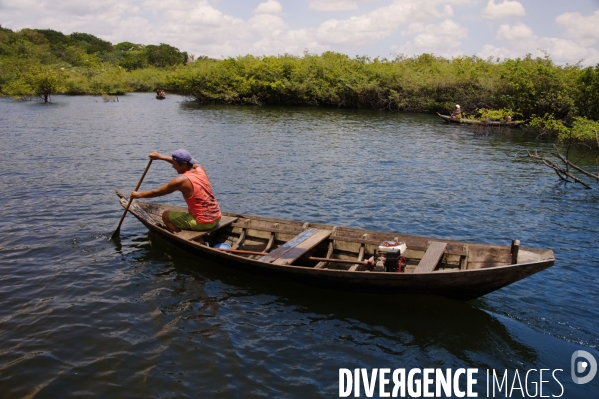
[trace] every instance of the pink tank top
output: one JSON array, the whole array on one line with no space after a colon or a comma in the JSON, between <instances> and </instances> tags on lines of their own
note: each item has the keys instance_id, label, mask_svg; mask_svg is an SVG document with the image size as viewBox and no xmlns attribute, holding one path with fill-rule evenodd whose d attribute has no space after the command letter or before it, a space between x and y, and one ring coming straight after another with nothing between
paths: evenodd
<instances>
[{"instance_id":1,"label":"pink tank top","mask_svg":"<svg viewBox=\"0 0 599 399\"><path fill-rule=\"evenodd\" d=\"M218 204L212 190L210 182L205 172L202 168L195 168L184 173L184 175L191 181L193 188L193 194L188 198L184 198L188 206L188 210L194 217L198 223L205 224L211 223L221 217L221 212Z\"/></svg>"}]
</instances>

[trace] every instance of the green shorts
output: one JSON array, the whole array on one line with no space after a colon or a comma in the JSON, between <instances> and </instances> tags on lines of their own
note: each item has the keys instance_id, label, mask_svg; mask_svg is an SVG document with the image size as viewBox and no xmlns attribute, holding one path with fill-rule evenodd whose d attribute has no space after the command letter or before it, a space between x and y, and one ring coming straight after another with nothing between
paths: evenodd
<instances>
[{"instance_id":1,"label":"green shorts","mask_svg":"<svg viewBox=\"0 0 599 399\"><path fill-rule=\"evenodd\" d=\"M217 226L220 221L220 218L213 222L208 224L202 224L197 222L197 221L190 213L186 212L172 211L172 209L169 213L169 220L177 227L183 230L189 230L202 231L209 230Z\"/></svg>"}]
</instances>

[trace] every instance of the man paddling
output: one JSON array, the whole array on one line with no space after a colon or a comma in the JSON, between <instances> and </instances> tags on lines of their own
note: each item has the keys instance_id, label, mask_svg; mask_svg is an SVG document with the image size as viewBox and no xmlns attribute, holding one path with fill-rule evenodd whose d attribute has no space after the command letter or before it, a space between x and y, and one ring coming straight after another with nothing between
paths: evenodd
<instances>
[{"instance_id":1,"label":"man paddling","mask_svg":"<svg viewBox=\"0 0 599 399\"><path fill-rule=\"evenodd\" d=\"M151 198L166 195L176 191L180 191L188 206L188 212L170 211L163 211L162 218L169 231L178 232L185 230L203 231L211 229L218 225L221 218L221 211L212 190L210 182L204 169L185 149L179 149L173 153L171 157L154 152L149 154L149 159L169 162L179 175L173 178L166 184L156 189L143 192L133 191L130 199Z\"/></svg>"}]
</instances>

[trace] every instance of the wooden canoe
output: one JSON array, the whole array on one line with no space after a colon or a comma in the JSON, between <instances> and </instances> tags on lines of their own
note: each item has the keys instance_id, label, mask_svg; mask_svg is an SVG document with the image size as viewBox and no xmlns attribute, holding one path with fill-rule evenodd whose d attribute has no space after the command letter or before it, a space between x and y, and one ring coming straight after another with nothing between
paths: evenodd
<instances>
[{"instance_id":1,"label":"wooden canoe","mask_svg":"<svg viewBox=\"0 0 599 399\"><path fill-rule=\"evenodd\" d=\"M479 125L485 126L502 127L515 127L519 126L526 121L513 121L509 122L505 121L485 121L469 119L459 118L454 118L450 116L437 113L440 117L444 119L448 123L457 123Z\"/></svg>"},{"instance_id":2,"label":"wooden canoe","mask_svg":"<svg viewBox=\"0 0 599 399\"><path fill-rule=\"evenodd\" d=\"M173 233L165 229L161 217L164 210L187 211L182 207L134 200L129 211L153 233L185 249L212 260L253 273L261 273L328 288L349 290L359 292L398 294L429 294L464 300L477 298L552 266L555 260L553 250L522 248L513 244L507 246L483 244L327 225L231 213L224 213L219 226L208 232L184 231ZM408 262L403 272L379 272L369 271L363 260L370 258L382 242L391 240L404 242L408 247L403 254ZM215 244L226 243L233 252L216 249ZM122 206L127 207L128 199L117 191ZM324 258L328 261L316 260L309 258Z\"/></svg>"}]
</instances>

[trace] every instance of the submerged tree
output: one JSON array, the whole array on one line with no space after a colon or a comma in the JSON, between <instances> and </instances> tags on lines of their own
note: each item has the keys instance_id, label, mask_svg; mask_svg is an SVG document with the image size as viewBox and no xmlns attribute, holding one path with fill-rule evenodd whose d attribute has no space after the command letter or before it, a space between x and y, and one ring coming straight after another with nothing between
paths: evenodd
<instances>
[{"instance_id":1,"label":"submerged tree","mask_svg":"<svg viewBox=\"0 0 599 399\"><path fill-rule=\"evenodd\" d=\"M18 79L10 84L6 89L7 94L17 97L28 97L37 96L45 102L49 102L51 94L57 93L63 90L64 77L62 71L58 69L49 67L41 67L33 67L26 72L22 73Z\"/></svg>"},{"instance_id":2,"label":"submerged tree","mask_svg":"<svg viewBox=\"0 0 599 399\"><path fill-rule=\"evenodd\" d=\"M28 75L26 79L28 83L32 88L35 94L48 103L50 95L61 90L64 79L61 71L51 68L39 68Z\"/></svg>"}]
</instances>

